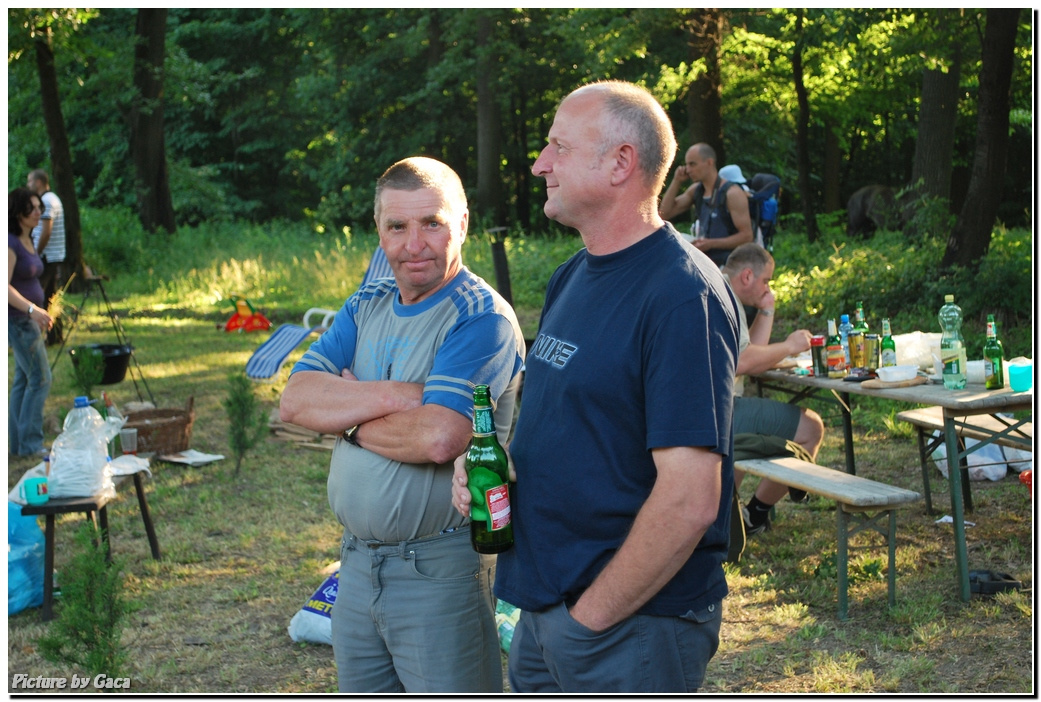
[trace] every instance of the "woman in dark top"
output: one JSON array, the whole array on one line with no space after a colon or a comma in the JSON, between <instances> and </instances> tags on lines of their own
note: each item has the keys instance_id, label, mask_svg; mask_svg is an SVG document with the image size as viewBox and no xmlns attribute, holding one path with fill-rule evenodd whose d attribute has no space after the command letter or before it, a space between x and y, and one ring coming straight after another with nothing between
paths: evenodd
<instances>
[{"instance_id":1,"label":"woman in dark top","mask_svg":"<svg viewBox=\"0 0 1041 702\"><path fill-rule=\"evenodd\" d=\"M43 411L52 380L44 343L44 335L54 322L46 309L46 300L40 280L43 263L32 242L31 232L39 221L43 209L39 196L24 187L9 192L8 276L9 280L8 339L15 361L14 378L9 397L9 453L20 456L42 455L45 451L43 443Z\"/></svg>"}]
</instances>

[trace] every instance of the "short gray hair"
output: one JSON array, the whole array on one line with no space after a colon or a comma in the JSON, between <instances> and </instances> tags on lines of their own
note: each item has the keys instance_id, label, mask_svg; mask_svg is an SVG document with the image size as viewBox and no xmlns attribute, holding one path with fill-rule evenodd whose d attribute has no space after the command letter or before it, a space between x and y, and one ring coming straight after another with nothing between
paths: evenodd
<instances>
[{"instance_id":1,"label":"short gray hair","mask_svg":"<svg viewBox=\"0 0 1041 702\"><path fill-rule=\"evenodd\" d=\"M374 214L378 225L381 205L381 196L384 189L412 191L428 188L441 192L448 201L454 212L462 213L468 208L465 190L457 173L447 165L438 160L426 157L410 157L397 162L388 168L377 181L375 192Z\"/></svg>"},{"instance_id":2,"label":"short gray hair","mask_svg":"<svg viewBox=\"0 0 1041 702\"><path fill-rule=\"evenodd\" d=\"M644 180L658 192L664 184L677 148L677 144L671 122L657 99L646 89L633 83L617 80L610 80L590 84L576 89L571 95L581 92L596 91L604 94L605 112L601 119L601 143L599 147L601 157L611 149L623 143L630 143L636 147L639 167L644 172Z\"/></svg>"},{"instance_id":3,"label":"short gray hair","mask_svg":"<svg viewBox=\"0 0 1041 702\"><path fill-rule=\"evenodd\" d=\"M751 269L757 277L761 275L766 266L773 261L773 257L766 249L754 242L749 242L736 247L731 252L721 270L729 276L735 276L745 269Z\"/></svg>"}]
</instances>

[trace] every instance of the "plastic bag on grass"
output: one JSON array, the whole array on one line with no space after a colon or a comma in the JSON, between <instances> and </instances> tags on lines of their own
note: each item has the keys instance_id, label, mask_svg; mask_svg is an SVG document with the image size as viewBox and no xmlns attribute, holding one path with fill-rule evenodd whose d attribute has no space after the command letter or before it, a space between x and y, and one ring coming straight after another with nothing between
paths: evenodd
<instances>
[{"instance_id":1,"label":"plastic bag on grass","mask_svg":"<svg viewBox=\"0 0 1041 702\"><path fill-rule=\"evenodd\" d=\"M43 602L45 537L34 516L21 516L21 507L17 504L9 501L8 528L9 571L8 578L8 615L13 615L27 608L40 606Z\"/></svg>"},{"instance_id":2,"label":"plastic bag on grass","mask_svg":"<svg viewBox=\"0 0 1041 702\"><path fill-rule=\"evenodd\" d=\"M968 475L970 480L975 481L989 480L998 481L1005 477L1009 467L1001 446L991 443L975 451L968 456ZM937 468L944 477L948 478L948 462L946 456L946 444L940 443L931 455ZM977 440L970 438L965 438L966 448L979 444ZM933 432L933 437L940 437L940 432Z\"/></svg>"},{"instance_id":3,"label":"plastic bag on grass","mask_svg":"<svg viewBox=\"0 0 1041 702\"><path fill-rule=\"evenodd\" d=\"M292 618L288 627L288 633L294 642L304 641L314 643L332 645L331 622L331 612L337 596L338 588L339 569L338 564L336 570L325 580L304 605Z\"/></svg>"}]
</instances>

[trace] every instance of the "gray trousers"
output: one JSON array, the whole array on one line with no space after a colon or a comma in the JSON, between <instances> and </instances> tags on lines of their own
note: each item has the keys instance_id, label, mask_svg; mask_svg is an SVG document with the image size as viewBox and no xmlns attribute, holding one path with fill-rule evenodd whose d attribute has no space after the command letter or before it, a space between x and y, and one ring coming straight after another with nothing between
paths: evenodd
<instances>
[{"instance_id":1,"label":"gray trousers","mask_svg":"<svg viewBox=\"0 0 1041 702\"><path fill-rule=\"evenodd\" d=\"M602 632L595 633L575 621L563 602L540 612L522 611L512 639L509 658L509 679L511 690L517 693L663 693L696 692L703 683L706 666L717 649L722 618L722 603L716 603L698 612L690 612L682 617L634 615Z\"/></svg>"},{"instance_id":2,"label":"gray trousers","mask_svg":"<svg viewBox=\"0 0 1041 702\"><path fill-rule=\"evenodd\" d=\"M494 575L494 560L483 560L470 546L469 527L447 534L393 544L371 545L347 533L342 544L338 593L332 612L332 635L340 693L499 693L503 691L501 657L495 621L491 579Z\"/></svg>"}]
</instances>

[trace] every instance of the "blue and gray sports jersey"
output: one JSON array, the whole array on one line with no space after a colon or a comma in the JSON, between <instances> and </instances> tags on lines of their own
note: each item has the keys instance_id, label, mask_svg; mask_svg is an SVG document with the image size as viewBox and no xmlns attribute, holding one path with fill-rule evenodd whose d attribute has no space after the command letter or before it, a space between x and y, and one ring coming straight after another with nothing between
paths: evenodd
<instances>
[{"instance_id":1,"label":"blue and gray sports jersey","mask_svg":"<svg viewBox=\"0 0 1041 702\"><path fill-rule=\"evenodd\" d=\"M401 305L395 280L387 278L363 286L337 314L329 330L313 343L291 372L322 371L338 375L346 367L361 381L392 380L424 384L423 403L443 405L473 419L473 385L488 384L495 404L495 420L501 442L509 435L524 354L524 340L513 310L490 285L464 268L450 283L429 298L413 305ZM342 524L354 535L365 540L397 541L425 536L467 522L451 506L452 465L402 464L341 440L334 447L328 483L330 505Z\"/></svg>"}]
</instances>

